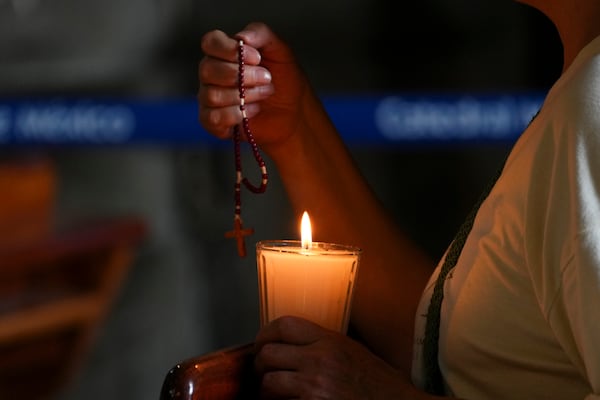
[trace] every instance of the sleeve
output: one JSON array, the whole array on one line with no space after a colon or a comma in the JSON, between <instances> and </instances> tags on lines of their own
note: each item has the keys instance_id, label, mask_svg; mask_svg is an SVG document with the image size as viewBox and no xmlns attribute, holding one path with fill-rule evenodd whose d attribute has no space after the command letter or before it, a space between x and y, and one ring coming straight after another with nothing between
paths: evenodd
<instances>
[{"instance_id":1,"label":"sleeve","mask_svg":"<svg viewBox=\"0 0 600 400\"><path fill-rule=\"evenodd\" d=\"M587 379L596 395L590 398L600 399L600 339L600 314L598 310L600 305L600 139L600 130L593 130L577 136L575 147L574 174L573 180L574 190L574 207L575 228L572 261L566 266L563 276L563 299L568 317L583 364Z\"/></svg>"},{"instance_id":2,"label":"sleeve","mask_svg":"<svg viewBox=\"0 0 600 400\"><path fill-rule=\"evenodd\" d=\"M560 152L566 154L564 161L556 171L557 179L552 181L549 201L552 205L548 210L546 231L548 240L545 252L547 263L553 264L551 257L556 257L558 261L558 289L548 305L548 319L560 342L579 372L590 385L591 392L585 399L600 399L600 324L600 201L600 128L600 123L594 119L586 118L587 124L567 125L565 141L557 141L567 146ZM561 249L560 253L556 254L556 248Z\"/></svg>"},{"instance_id":3,"label":"sleeve","mask_svg":"<svg viewBox=\"0 0 600 400\"><path fill-rule=\"evenodd\" d=\"M527 198L525 226L525 244L527 255L527 262L537 298L560 346L577 372L590 388L585 400L600 399L600 266L600 99L599 94L583 96L579 90L561 97L560 104L554 104L552 115L546 115L543 121L543 143L536 151L530 174L533 178Z\"/></svg>"}]
</instances>

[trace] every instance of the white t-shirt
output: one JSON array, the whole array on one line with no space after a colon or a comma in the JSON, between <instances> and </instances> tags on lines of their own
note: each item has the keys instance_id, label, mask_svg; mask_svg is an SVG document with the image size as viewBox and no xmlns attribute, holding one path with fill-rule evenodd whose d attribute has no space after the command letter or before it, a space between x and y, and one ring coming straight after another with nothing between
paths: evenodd
<instances>
[{"instance_id":1,"label":"white t-shirt","mask_svg":"<svg viewBox=\"0 0 600 400\"><path fill-rule=\"evenodd\" d=\"M457 264L446 279L441 314L439 350L439 361L448 394L465 399L600 399L600 36L582 50L569 69L551 89L538 116L518 140L506 163L499 179L480 209ZM439 266L426 288L417 311L412 381L419 387L423 386L421 353L427 309Z\"/></svg>"}]
</instances>

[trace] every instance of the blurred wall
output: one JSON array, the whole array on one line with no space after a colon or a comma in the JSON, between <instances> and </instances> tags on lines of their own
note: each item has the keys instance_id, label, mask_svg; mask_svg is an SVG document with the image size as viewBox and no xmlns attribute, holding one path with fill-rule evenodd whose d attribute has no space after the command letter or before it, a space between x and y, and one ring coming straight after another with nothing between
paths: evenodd
<instances>
[{"instance_id":1,"label":"blurred wall","mask_svg":"<svg viewBox=\"0 0 600 400\"><path fill-rule=\"evenodd\" d=\"M560 50L555 32L543 16L514 2L473 0L413 2L382 0L278 1L104 0L0 0L0 93L5 96L193 96L197 88L196 73L200 36L215 27L233 34L253 19L266 21L291 44L319 93L377 93L389 91L481 91L547 89L560 70ZM237 259L233 243L222 238L232 221L233 158L230 149L129 147L41 149L52 156L60 169L60 192L57 212L60 218L71 219L86 215L132 213L144 216L152 231L89 358L61 399L138 399L157 398L165 372L179 360L221 347L252 340L258 324L255 268L253 258ZM439 257L477 195L509 150L510 145L498 146L352 149L358 163L392 214L433 257ZM252 240L296 236L296 216L291 214L276 172L272 171L272 185L264 196L244 195L244 221L257 229Z\"/></svg>"}]
</instances>

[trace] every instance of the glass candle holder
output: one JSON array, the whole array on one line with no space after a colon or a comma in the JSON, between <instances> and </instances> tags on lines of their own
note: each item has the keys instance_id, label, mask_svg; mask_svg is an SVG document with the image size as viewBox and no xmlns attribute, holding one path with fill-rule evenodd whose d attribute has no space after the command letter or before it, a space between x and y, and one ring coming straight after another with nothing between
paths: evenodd
<instances>
[{"instance_id":1,"label":"glass candle holder","mask_svg":"<svg viewBox=\"0 0 600 400\"><path fill-rule=\"evenodd\" d=\"M303 248L300 241L288 240L270 240L258 242L256 246L261 325L265 324L279 317L288 315L305 318L328 329L346 333L348 325L353 295L361 252L357 247L319 242L313 242L310 248Z\"/></svg>"}]
</instances>

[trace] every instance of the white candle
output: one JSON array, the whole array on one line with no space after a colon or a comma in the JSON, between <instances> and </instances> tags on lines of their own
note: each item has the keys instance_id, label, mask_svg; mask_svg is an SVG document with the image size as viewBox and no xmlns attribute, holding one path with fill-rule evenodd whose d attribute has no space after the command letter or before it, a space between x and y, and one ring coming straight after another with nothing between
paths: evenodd
<instances>
[{"instance_id":1,"label":"white candle","mask_svg":"<svg viewBox=\"0 0 600 400\"><path fill-rule=\"evenodd\" d=\"M303 228L302 241L265 241L257 243L257 262L259 277L259 288L261 300L261 323L265 324L281 316L290 315L306 318L326 328L346 333L348 323L355 280L360 258L360 249L351 246L314 242L310 238L310 224L306 212L302 224Z\"/></svg>"}]
</instances>

